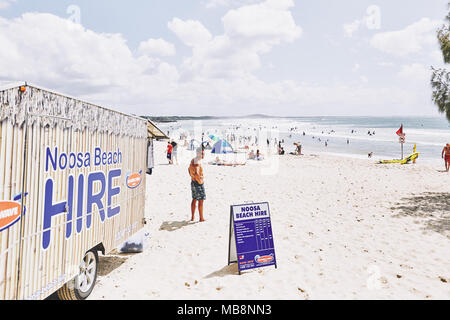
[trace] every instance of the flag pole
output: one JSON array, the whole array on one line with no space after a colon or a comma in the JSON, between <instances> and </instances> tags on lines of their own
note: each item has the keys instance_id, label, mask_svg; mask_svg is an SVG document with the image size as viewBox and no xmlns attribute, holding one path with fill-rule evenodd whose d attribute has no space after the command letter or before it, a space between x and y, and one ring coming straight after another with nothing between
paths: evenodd
<instances>
[{"instance_id":1,"label":"flag pole","mask_svg":"<svg viewBox=\"0 0 450 320\"><path fill-rule=\"evenodd\" d=\"M403 144L404 144L402 141L401 146L401 157L402 161L404 159L403 152L404 154L403 149Z\"/></svg>"},{"instance_id":2,"label":"flag pole","mask_svg":"<svg viewBox=\"0 0 450 320\"><path fill-rule=\"evenodd\" d=\"M404 136L403 129L402 131L402 135L401 150L401 157L402 161L404 157L404 152L403 148L404 142L403 138ZM402 130L403 128L403 124L401 124Z\"/></svg>"},{"instance_id":3,"label":"flag pole","mask_svg":"<svg viewBox=\"0 0 450 320\"><path fill-rule=\"evenodd\" d=\"M403 149L403 145L405 141L405 134L403 132L403 124L401 124L401 126L399 130L398 129L397 134L400 138L399 137L399 141L401 145L401 158L403 161L404 154Z\"/></svg>"}]
</instances>

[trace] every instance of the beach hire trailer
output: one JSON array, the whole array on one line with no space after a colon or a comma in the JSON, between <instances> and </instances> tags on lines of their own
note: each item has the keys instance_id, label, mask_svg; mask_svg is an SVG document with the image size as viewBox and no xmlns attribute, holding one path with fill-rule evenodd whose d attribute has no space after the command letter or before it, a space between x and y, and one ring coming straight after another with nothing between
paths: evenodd
<instances>
[{"instance_id":1,"label":"beach hire trailer","mask_svg":"<svg viewBox=\"0 0 450 320\"><path fill-rule=\"evenodd\" d=\"M61 299L74 300L86 299L92 291L96 282L98 266L98 252L109 253L144 226L145 195L148 137L147 120L110 110L41 88L25 84L0 85L0 300L43 299L56 292Z\"/></svg>"}]
</instances>

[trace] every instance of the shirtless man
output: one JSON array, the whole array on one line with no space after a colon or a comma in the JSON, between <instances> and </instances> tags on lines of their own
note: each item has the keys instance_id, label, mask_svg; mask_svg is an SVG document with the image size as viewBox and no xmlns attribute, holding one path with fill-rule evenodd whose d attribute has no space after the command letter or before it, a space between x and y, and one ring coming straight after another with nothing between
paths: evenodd
<instances>
[{"instance_id":1,"label":"shirtless man","mask_svg":"<svg viewBox=\"0 0 450 320\"><path fill-rule=\"evenodd\" d=\"M449 172L450 168L450 143L447 143L445 147L443 148L442 155L443 160L444 158L445 164L446 172Z\"/></svg>"},{"instance_id":2,"label":"shirtless man","mask_svg":"<svg viewBox=\"0 0 450 320\"><path fill-rule=\"evenodd\" d=\"M197 154L195 158L191 162L188 170L191 177L191 185L192 197L193 199L191 205L192 221L196 220L195 219L195 213L197 202L198 200L198 207L200 218L200 223L205 221L203 214L203 206L206 199L206 195L204 185L204 180L203 169L201 165L201 161L204 157L205 153L202 147L197 149Z\"/></svg>"}]
</instances>

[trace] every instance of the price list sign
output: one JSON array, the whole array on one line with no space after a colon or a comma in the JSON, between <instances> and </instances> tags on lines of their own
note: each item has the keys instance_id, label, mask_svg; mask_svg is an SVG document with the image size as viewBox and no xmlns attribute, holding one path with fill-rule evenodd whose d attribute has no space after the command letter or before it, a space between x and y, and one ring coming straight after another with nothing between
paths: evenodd
<instances>
[{"instance_id":1,"label":"price list sign","mask_svg":"<svg viewBox=\"0 0 450 320\"><path fill-rule=\"evenodd\" d=\"M258 203L254 204L248 204L231 206L230 215L230 228L228 264L234 263L238 263L239 271L239 275L242 271L246 270L274 265L276 268L276 261L271 221L269 207L269 203Z\"/></svg>"}]
</instances>

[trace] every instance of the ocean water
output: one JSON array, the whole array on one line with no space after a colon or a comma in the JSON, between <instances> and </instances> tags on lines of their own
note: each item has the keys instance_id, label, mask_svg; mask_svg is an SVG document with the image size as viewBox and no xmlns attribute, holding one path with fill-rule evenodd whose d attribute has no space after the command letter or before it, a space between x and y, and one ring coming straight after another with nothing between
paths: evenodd
<instances>
[{"instance_id":1,"label":"ocean water","mask_svg":"<svg viewBox=\"0 0 450 320\"><path fill-rule=\"evenodd\" d=\"M450 142L450 123L443 117L324 117L273 118L253 119L246 118L197 121L180 121L176 123L158 124L158 126L173 138L178 139L180 134L183 133L200 140L202 132L207 136L211 134L227 139L233 134L237 136L253 136L250 146L258 139L259 148L265 147L268 137L271 147L275 145L275 137L277 141L284 140L283 146L288 153L294 150L294 142L301 143L304 153L326 153L368 159L368 153L373 152L372 160L389 159L400 159L402 155L402 149L396 132L403 123L403 130L406 136L406 142L403 146L403 156L405 157L412 153L415 144L420 155L419 160L426 162L435 162L442 161L441 154L444 145Z\"/></svg>"}]
</instances>

